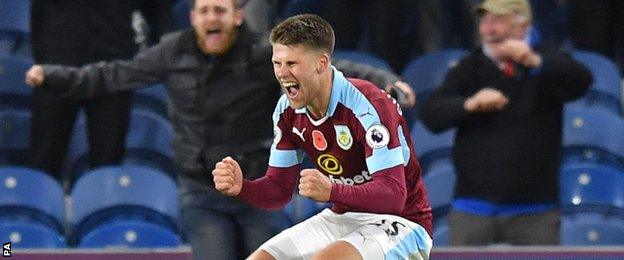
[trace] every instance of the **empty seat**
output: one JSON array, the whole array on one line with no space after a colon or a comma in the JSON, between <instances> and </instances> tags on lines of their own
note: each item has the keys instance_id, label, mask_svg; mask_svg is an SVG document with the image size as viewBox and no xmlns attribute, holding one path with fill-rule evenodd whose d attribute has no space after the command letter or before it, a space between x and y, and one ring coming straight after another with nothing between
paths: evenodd
<instances>
[{"instance_id":1,"label":"empty seat","mask_svg":"<svg viewBox=\"0 0 624 260\"><path fill-rule=\"evenodd\" d=\"M422 103L434 93L436 88L442 84L448 70L456 65L461 58L468 53L466 50L458 49L448 49L424 54L413 59L406 65L401 74L404 79L414 90L417 95L417 104ZM413 122L417 120L418 116L417 107L410 109L403 112L408 122Z\"/></svg>"},{"instance_id":2,"label":"empty seat","mask_svg":"<svg viewBox=\"0 0 624 260\"><path fill-rule=\"evenodd\" d=\"M29 97L32 93L32 89L25 82L24 76L27 70L32 66L33 62L28 58L3 54L0 54L0 108L4 109L11 108L27 108Z\"/></svg>"},{"instance_id":3,"label":"empty seat","mask_svg":"<svg viewBox=\"0 0 624 260\"><path fill-rule=\"evenodd\" d=\"M177 223L179 215L177 186L173 179L166 174L149 167L133 166L120 166L118 167L104 167L87 172L75 184L72 191L73 205L73 216L71 220L76 241L80 247L100 247L111 246L134 247L155 246L174 247L180 244L181 240L177 232Z\"/></svg>"},{"instance_id":4,"label":"empty seat","mask_svg":"<svg viewBox=\"0 0 624 260\"><path fill-rule=\"evenodd\" d=\"M624 167L623 159L624 157L624 119L608 111L594 108L582 108L574 106L565 108L564 114L563 131L564 161L568 162L572 161L589 162L604 164L612 164L620 168Z\"/></svg>"},{"instance_id":5,"label":"empty seat","mask_svg":"<svg viewBox=\"0 0 624 260\"><path fill-rule=\"evenodd\" d=\"M438 162L443 163L451 160L451 152L454 141L456 130L452 129L446 131L438 134L435 134L430 131L423 125L421 121L417 121L410 127L413 143L414 141L414 148L421 164L424 173L426 174L431 167Z\"/></svg>"},{"instance_id":6,"label":"empty seat","mask_svg":"<svg viewBox=\"0 0 624 260\"><path fill-rule=\"evenodd\" d=\"M596 213L575 213L573 214L566 214L562 216L561 231L561 244L565 246L585 246L624 245L624 221L620 216Z\"/></svg>"},{"instance_id":7,"label":"empty seat","mask_svg":"<svg viewBox=\"0 0 624 260\"><path fill-rule=\"evenodd\" d=\"M16 247L33 248L53 248L66 246L66 241L63 235L63 227L65 220L65 207L63 190L60 184L45 173L34 169L19 167L0 167L0 238L4 241L12 241Z\"/></svg>"},{"instance_id":8,"label":"empty seat","mask_svg":"<svg viewBox=\"0 0 624 260\"><path fill-rule=\"evenodd\" d=\"M30 137L30 112L22 109L16 110L6 110L0 109L0 165L26 165L28 162L28 153Z\"/></svg>"},{"instance_id":9,"label":"empty seat","mask_svg":"<svg viewBox=\"0 0 624 260\"><path fill-rule=\"evenodd\" d=\"M621 82L621 78L617 67L614 62L603 56L597 53L577 50L572 52L573 57L578 61L586 65L593 75L594 81L587 94L575 103L588 104L597 104L615 112L621 115L622 111L621 96L622 98Z\"/></svg>"},{"instance_id":10,"label":"empty seat","mask_svg":"<svg viewBox=\"0 0 624 260\"><path fill-rule=\"evenodd\" d=\"M0 53L16 53L23 43L27 43L30 30L30 0L0 0Z\"/></svg>"},{"instance_id":11,"label":"empty seat","mask_svg":"<svg viewBox=\"0 0 624 260\"><path fill-rule=\"evenodd\" d=\"M456 173L453 164L449 161L445 161L445 163L436 164L436 166L430 168L425 174L423 179L428 193L429 202L435 214L440 211L447 212L451 205L453 197L456 180Z\"/></svg>"},{"instance_id":12,"label":"empty seat","mask_svg":"<svg viewBox=\"0 0 624 260\"><path fill-rule=\"evenodd\" d=\"M155 84L150 86L142 88L136 91L134 95L133 106L136 107L141 107L156 112L166 118L168 117L167 112L167 107L168 97L165 85L161 84Z\"/></svg>"},{"instance_id":13,"label":"empty seat","mask_svg":"<svg viewBox=\"0 0 624 260\"><path fill-rule=\"evenodd\" d=\"M383 59L372 54L360 51L354 50L335 50L333 54L333 60L337 60L341 59L368 65L379 69L383 69L388 71L392 71L392 69L388 63Z\"/></svg>"},{"instance_id":14,"label":"empty seat","mask_svg":"<svg viewBox=\"0 0 624 260\"><path fill-rule=\"evenodd\" d=\"M603 165L588 163L571 163L563 165L560 174L560 202L564 209L592 210L602 208L614 208L624 210L624 172L608 165Z\"/></svg>"},{"instance_id":15,"label":"empty seat","mask_svg":"<svg viewBox=\"0 0 624 260\"><path fill-rule=\"evenodd\" d=\"M144 165L160 169L165 172L174 176L175 172L172 160L172 151L169 143L173 136L173 131L169 122L159 114L149 110L132 108L131 113L130 123L126 139L126 154L123 163ZM88 146L86 134L87 130L85 117L82 114L77 120L68 153L69 170L78 178L88 167Z\"/></svg>"}]
</instances>

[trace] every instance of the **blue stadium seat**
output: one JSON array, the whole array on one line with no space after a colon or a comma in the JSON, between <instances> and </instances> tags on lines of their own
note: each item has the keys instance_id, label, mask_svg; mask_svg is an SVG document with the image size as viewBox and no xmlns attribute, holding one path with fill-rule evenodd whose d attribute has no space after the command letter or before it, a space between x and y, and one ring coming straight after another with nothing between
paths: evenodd
<instances>
[{"instance_id":1,"label":"blue stadium seat","mask_svg":"<svg viewBox=\"0 0 624 260\"><path fill-rule=\"evenodd\" d=\"M133 103L133 107L141 107L156 112L166 118L168 118L167 110L168 96L166 88L164 84L155 84L135 91Z\"/></svg>"},{"instance_id":2,"label":"blue stadium seat","mask_svg":"<svg viewBox=\"0 0 624 260\"><path fill-rule=\"evenodd\" d=\"M439 216L434 216L434 223L433 238L434 246L437 247L445 247L450 245L450 232L449 227L446 221L446 215L443 215Z\"/></svg>"},{"instance_id":3,"label":"blue stadium seat","mask_svg":"<svg viewBox=\"0 0 624 260\"><path fill-rule=\"evenodd\" d=\"M624 220L620 216L595 213L575 213L573 214L565 214L562 216L561 231L561 244L565 246L591 246L624 245Z\"/></svg>"},{"instance_id":4,"label":"blue stadium seat","mask_svg":"<svg viewBox=\"0 0 624 260\"><path fill-rule=\"evenodd\" d=\"M592 210L603 208L607 209L611 208L615 208L624 212L624 171L620 170L611 166L588 163L571 163L562 165L559 178L560 186L560 203L565 209Z\"/></svg>"},{"instance_id":5,"label":"blue stadium seat","mask_svg":"<svg viewBox=\"0 0 624 260\"><path fill-rule=\"evenodd\" d=\"M324 209L329 207L332 205L329 203L319 203L312 200L306 197L297 194L293 194L291 201L286 205L282 211L287 217L291 225L296 224L318 213Z\"/></svg>"},{"instance_id":6,"label":"blue stadium seat","mask_svg":"<svg viewBox=\"0 0 624 260\"><path fill-rule=\"evenodd\" d=\"M444 211L445 214L449 207L450 208L452 202L456 180L456 173L453 165L449 160L444 163L437 164L435 167L431 167L424 175L424 182L428 193L430 205L434 212L434 214L439 211Z\"/></svg>"},{"instance_id":7,"label":"blue stadium seat","mask_svg":"<svg viewBox=\"0 0 624 260\"><path fill-rule=\"evenodd\" d=\"M287 0L285 5L280 15L280 17L284 19L295 15L307 13L317 14L319 15L323 13L323 1L315 0Z\"/></svg>"},{"instance_id":8,"label":"blue stadium seat","mask_svg":"<svg viewBox=\"0 0 624 260\"><path fill-rule=\"evenodd\" d=\"M460 59L468 53L465 49L448 49L424 54L413 59L406 65L401 74L403 78L414 90L417 95L417 103L421 103L430 97L438 86L442 84L448 70L457 64ZM410 123L416 121L418 116L417 107L403 112Z\"/></svg>"},{"instance_id":9,"label":"blue stadium seat","mask_svg":"<svg viewBox=\"0 0 624 260\"><path fill-rule=\"evenodd\" d=\"M454 141L456 129L450 129L444 132L437 134L435 134L430 131L423 125L421 121L417 121L410 127L412 139L414 143L414 148L421 164L424 173L426 174L428 170L438 163L446 163L451 160L451 151Z\"/></svg>"},{"instance_id":10,"label":"blue stadium seat","mask_svg":"<svg viewBox=\"0 0 624 260\"><path fill-rule=\"evenodd\" d=\"M8 107L13 107L24 108L28 106L28 101L31 94L32 90L25 82L24 76L27 70L32 66L33 62L28 58L4 54L0 54L0 108L5 109Z\"/></svg>"},{"instance_id":11,"label":"blue stadium seat","mask_svg":"<svg viewBox=\"0 0 624 260\"><path fill-rule=\"evenodd\" d=\"M160 169L174 177L175 172L172 160L173 153L169 144L173 137L173 131L169 122L159 114L150 110L133 108L131 111L130 125L126 139L126 155L124 161L125 164L135 164L144 165ZM88 168L87 164L88 158L88 145L86 135L86 122L85 118L82 114L77 121L67 157L71 168L67 171L71 171L77 178Z\"/></svg>"},{"instance_id":12,"label":"blue stadium seat","mask_svg":"<svg viewBox=\"0 0 624 260\"><path fill-rule=\"evenodd\" d=\"M45 173L34 169L19 167L0 167L0 240L5 241L11 241L19 248L51 248L66 247L66 241L63 235L63 226L65 219L65 207L64 194L60 184Z\"/></svg>"},{"instance_id":13,"label":"blue stadium seat","mask_svg":"<svg viewBox=\"0 0 624 260\"><path fill-rule=\"evenodd\" d=\"M574 106L565 108L564 113L563 132L564 162L591 162L603 164L611 164L624 169L624 119L608 111L595 108L581 108Z\"/></svg>"},{"instance_id":14,"label":"blue stadium seat","mask_svg":"<svg viewBox=\"0 0 624 260\"><path fill-rule=\"evenodd\" d=\"M615 111L622 116L622 105L620 100L622 96L621 79L617 66L609 59L597 53L577 50L572 52L572 56L577 60L587 66L594 77L594 82L591 86L587 94L579 100L573 102L588 105L596 104L604 107L609 110Z\"/></svg>"},{"instance_id":15,"label":"blue stadium seat","mask_svg":"<svg viewBox=\"0 0 624 260\"><path fill-rule=\"evenodd\" d=\"M372 54L360 51L354 50L347 50L341 49L339 50L335 50L333 54L333 59L341 59L364 64L377 68L382 69L389 71L392 71L392 69L388 63L383 59Z\"/></svg>"},{"instance_id":16,"label":"blue stadium seat","mask_svg":"<svg viewBox=\"0 0 624 260\"><path fill-rule=\"evenodd\" d=\"M30 32L30 0L0 0L0 53L16 53L23 43L28 43L28 36Z\"/></svg>"},{"instance_id":17,"label":"blue stadium seat","mask_svg":"<svg viewBox=\"0 0 624 260\"><path fill-rule=\"evenodd\" d=\"M28 154L30 135L29 136L31 112L22 109L10 110L0 109L0 165L26 165L28 162Z\"/></svg>"},{"instance_id":18,"label":"blue stadium seat","mask_svg":"<svg viewBox=\"0 0 624 260\"><path fill-rule=\"evenodd\" d=\"M172 12L173 11L174 28L177 30L185 29L190 27L190 16L189 18L190 7L188 4L187 0L179 0L174 4Z\"/></svg>"},{"instance_id":19,"label":"blue stadium seat","mask_svg":"<svg viewBox=\"0 0 624 260\"><path fill-rule=\"evenodd\" d=\"M86 173L77 181L72 190L73 206L73 216L71 220L76 240L81 247L104 246L123 246L130 247L159 246L174 247L180 245L181 240L177 233L177 222L179 217L178 192L176 184L170 176L153 168L127 165L115 167L102 167ZM155 234L164 235L161 237L151 237Z\"/></svg>"}]
</instances>

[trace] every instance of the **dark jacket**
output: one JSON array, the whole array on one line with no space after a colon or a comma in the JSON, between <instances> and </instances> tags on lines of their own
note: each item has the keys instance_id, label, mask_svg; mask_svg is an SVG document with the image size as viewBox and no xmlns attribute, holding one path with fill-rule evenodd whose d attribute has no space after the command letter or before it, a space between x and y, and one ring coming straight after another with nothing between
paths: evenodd
<instances>
[{"instance_id":1,"label":"dark jacket","mask_svg":"<svg viewBox=\"0 0 624 260\"><path fill-rule=\"evenodd\" d=\"M458 65L449 71L442 85L431 98L422 104L420 112L424 125L436 132L453 127L458 128L453 149L453 158L457 172L457 182L454 197L482 199L497 203L509 203L558 202L558 172L562 148L562 111L564 103L579 97L585 93L592 81L591 73L582 65L575 61L569 56L545 47L537 47L536 51L543 57L543 67L533 70L517 65L518 73L516 77L506 77L493 61L484 55L482 49L475 50L460 61ZM468 113L463 108L464 100L484 87L491 87L500 91L509 99L509 103L502 111L487 113Z\"/></svg>"},{"instance_id":2,"label":"dark jacket","mask_svg":"<svg viewBox=\"0 0 624 260\"><path fill-rule=\"evenodd\" d=\"M254 178L264 174L268 153L268 148L272 139L272 126L271 115L280 93L280 88L274 76L271 58L271 48L266 35L253 33L244 26L239 29L237 37L230 51L224 57L216 57L213 62L197 48L193 29L165 35L159 44L137 54L133 60L95 63L78 68L52 65L44 65L45 76L44 87L57 87L56 91L72 97L84 97L101 95L122 90L133 89L157 82L163 82L167 87L169 99L169 115L175 134L171 144L175 154L175 162L183 174L211 183L212 178L208 170L213 168L215 163L227 155L231 155L243 161L246 156L251 156L262 162L259 170L245 172L248 178ZM369 80L385 84L399 79L395 75L363 66L354 66L360 73L350 72L347 64L346 74L356 76L367 75ZM261 150L263 156L257 156L256 152Z\"/></svg>"}]
</instances>

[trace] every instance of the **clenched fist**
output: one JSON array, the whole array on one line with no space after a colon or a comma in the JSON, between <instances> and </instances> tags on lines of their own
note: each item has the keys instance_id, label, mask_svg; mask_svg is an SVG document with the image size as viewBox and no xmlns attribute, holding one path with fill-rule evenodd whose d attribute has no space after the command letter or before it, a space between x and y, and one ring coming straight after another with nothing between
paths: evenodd
<instances>
[{"instance_id":1,"label":"clenched fist","mask_svg":"<svg viewBox=\"0 0 624 260\"><path fill-rule=\"evenodd\" d=\"M42 66L40 65L34 65L26 72L25 77L25 83L31 86L32 87L36 87L42 84L44 80L44 71Z\"/></svg>"},{"instance_id":2,"label":"clenched fist","mask_svg":"<svg viewBox=\"0 0 624 260\"><path fill-rule=\"evenodd\" d=\"M332 184L329 178L324 175L319 171L315 169L305 169L300 172L301 177L299 181L299 194L306 197L310 198L315 201L320 202L328 202L331 194Z\"/></svg>"},{"instance_id":3,"label":"clenched fist","mask_svg":"<svg viewBox=\"0 0 624 260\"><path fill-rule=\"evenodd\" d=\"M241 167L235 160L228 156L220 162L216 163L215 168L212 172L214 184L216 189L223 194L229 196L237 196L241 192L243 180Z\"/></svg>"}]
</instances>

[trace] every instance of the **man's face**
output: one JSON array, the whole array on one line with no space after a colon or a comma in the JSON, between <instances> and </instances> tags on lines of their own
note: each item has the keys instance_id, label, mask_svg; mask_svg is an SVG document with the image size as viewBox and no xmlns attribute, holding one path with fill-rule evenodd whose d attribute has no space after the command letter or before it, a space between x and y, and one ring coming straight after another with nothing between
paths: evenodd
<instances>
[{"instance_id":1,"label":"man's face","mask_svg":"<svg viewBox=\"0 0 624 260\"><path fill-rule=\"evenodd\" d=\"M197 43L199 47L205 54L214 55L222 55L228 51L234 40L236 31L236 27L242 24L244 17L242 10L234 8L234 0L195 0L195 8L189 12L192 26L194 27L197 38Z\"/></svg>"},{"instance_id":2,"label":"man's face","mask_svg":"<svg viewBox=\"0 0 624 260\"><path fill-rule=\"evenodd\" d=\"M276 42L273 46L273 54L272 58L274 71L276 77L280 83L282 90L287 96L293 109L302 108L312 103L312 101L319 98L321 85L320 75L323 70L323 65L328 59L328 55L323 54L318 51L311 50L303 45L283 45Z\"/></svg>"},{"instance_id":3,"label":"man's face","mask_svg":"<svg viewBox=\"0 0 624 260\"><path fill-rule=\"evenodd\" d=\"M479 24L479 31L481 38L482 44L491 49L495 49L503 42L508 39L515 39L520 40L524 38L529 26L528 25L528 21L522 21L520 17L515 14L497 15L486 11L481 18Z\"/></svg>"}]
</instances>

